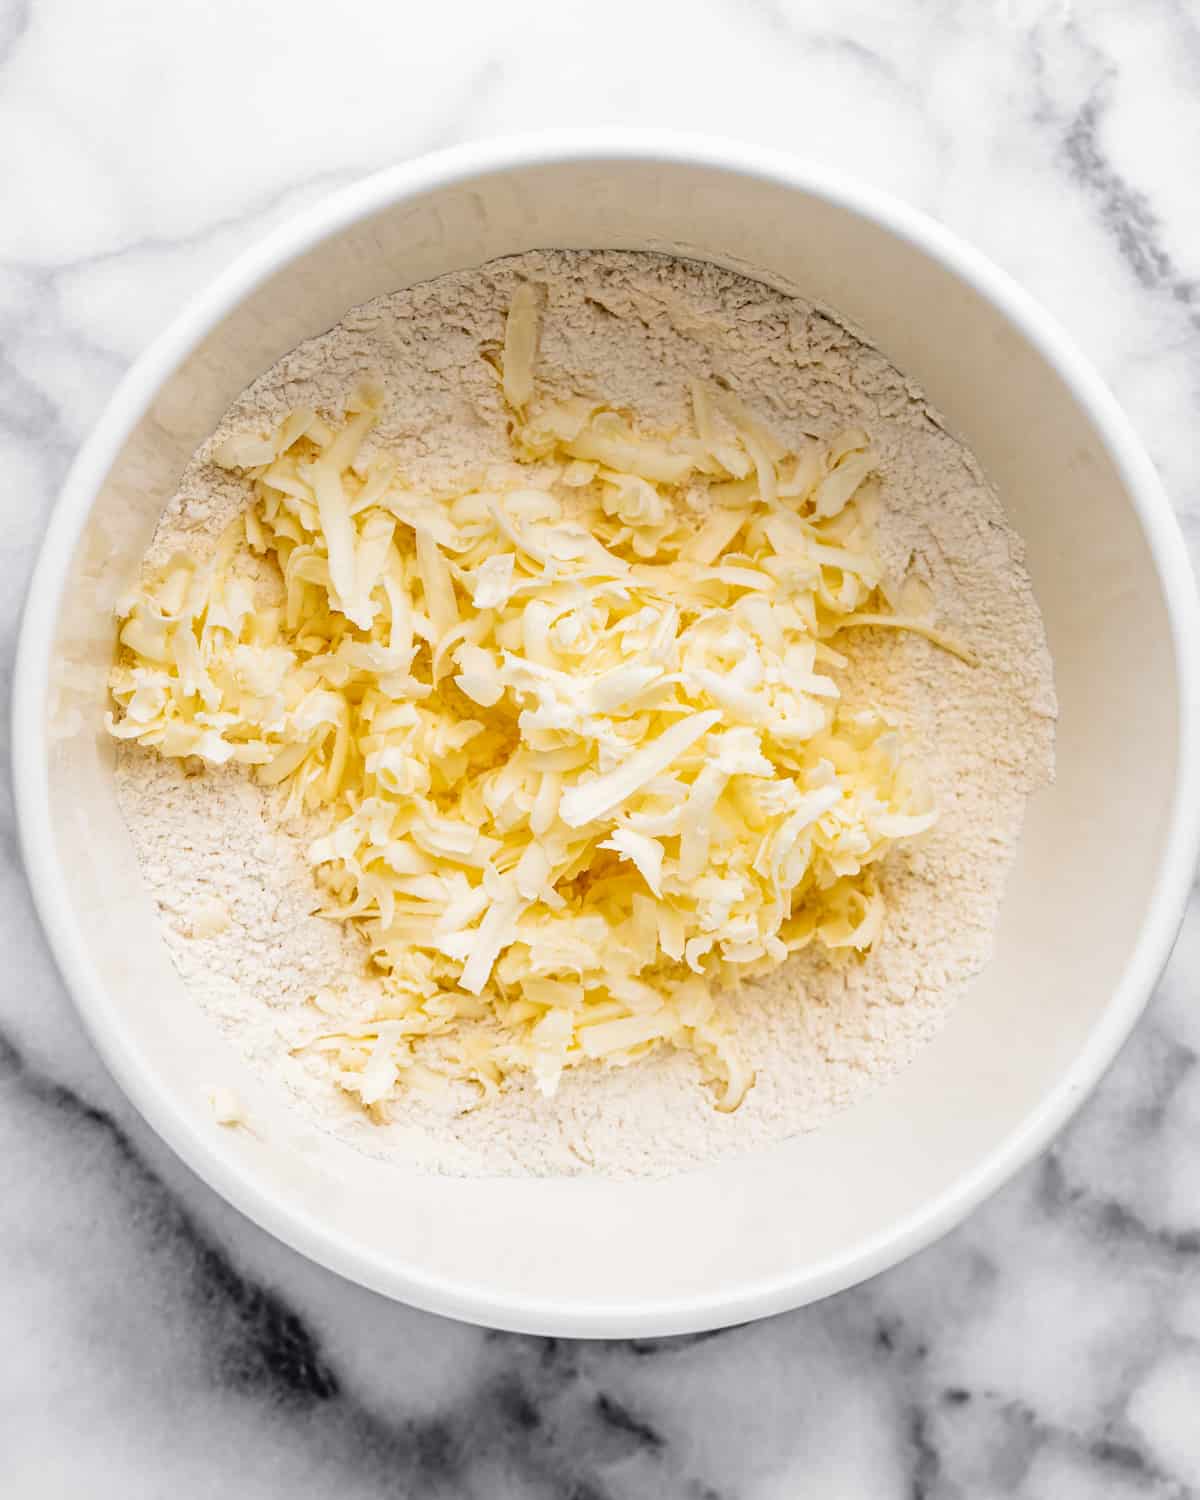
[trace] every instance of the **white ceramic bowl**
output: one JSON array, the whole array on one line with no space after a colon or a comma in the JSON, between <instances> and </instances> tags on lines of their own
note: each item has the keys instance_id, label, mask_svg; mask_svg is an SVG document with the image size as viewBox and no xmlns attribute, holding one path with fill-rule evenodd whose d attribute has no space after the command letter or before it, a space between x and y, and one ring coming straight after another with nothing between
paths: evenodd
<instances>
[{"instance_id":1,"label":"white ceramic bowl","mask_svg":"<svg viewBox=\"0 0 1200 1500\"><path fill-rule=\"evenodd\" d=\"M663 1334L716 1326L802 1304L873 1274L942 1234L1046 1144L1110 1063L1161 971L1180 920L1198 846L1197 614L1190 571L1172 513L1146 456L1101 382L1051 322L1007 277L928 219L840 177L755 148L664 136L606 134L482 144L419 160L365 181L303 215L244 257L172 324L127 376L71 472L49 530L26 610L15 689L14 770L25 857L41 917L84 1020L115 1075L153 1127L220 1193L291 1245L359 1282L429 1309L515 1330L598 1336ZM183 464L243 386L298 342L332 325L351 305L422 279L538 246L670 250L737 268L841 311L919 381L998 486L1027 550L1056 665L1061 710L1056 786L1035 799L1000 921L997 956L935 1042L893 1083L819 1132L730 1163L656 1183L428 1178L366 1158L302 1121L254 1079L186 996L161 944L114 798L110 747L101 728L116 596L129 581ZM256 1135L215 1126L206 1096L216 1082L233 1084L259 1126Z\"/></svg>"}]
</instances>

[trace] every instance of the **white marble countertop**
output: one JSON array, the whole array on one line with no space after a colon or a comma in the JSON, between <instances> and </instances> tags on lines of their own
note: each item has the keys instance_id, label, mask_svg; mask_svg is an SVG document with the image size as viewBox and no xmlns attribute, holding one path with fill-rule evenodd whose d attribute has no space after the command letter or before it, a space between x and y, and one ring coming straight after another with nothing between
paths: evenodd
<instances>
[{"instance_id":1,"label":"white marble countertop","mask_svg":"<svg viewBox=\"0 0 1200 1500\"><path fill-rule=\"evenodd\" d=\"M32 917L5 789L0 825L0 1263L0 1489L6 1497L533 1497L708 1500L1186 1496L1200 1493L1200 918L1195 909L1151 1010L1113 1072L1056 1147L947 1240L869 1284L801 1312L707 1337L605 1346L490 1334L394 1306L310 1265L243 1221L188 1173L133 1114L84 1039ZM990 252L1058 315L1114 386L1160 465L1194 547L1200 544L1194 427L1200 391L1200 6L1193 0L757 0L462 3L333 6L310 0L0 0L0 626L6 679L25 579L66 465L124 368L185 298L266 228L335 184L437 145L545 124L674 125L770 143L840 166L919 205Z\"/></svg>"}]
</instances>

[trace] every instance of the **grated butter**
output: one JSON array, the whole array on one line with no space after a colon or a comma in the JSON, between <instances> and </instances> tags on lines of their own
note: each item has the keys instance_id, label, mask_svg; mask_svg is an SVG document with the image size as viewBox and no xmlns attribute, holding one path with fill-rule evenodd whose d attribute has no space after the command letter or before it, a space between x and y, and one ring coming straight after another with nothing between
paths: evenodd
<instances>
[{"instance_id":1,"label":"grated butter","mask_svg":"<svg viewBox=\"0 0 1200 1500\"><path fill-rule=\"evenodd\" d=\"M884 913L871 868L894 843L930 828L936 815L902 735L881 713L839 710L837 633L851 626L903 626L965 656L926 622L895 615L871 538L873 452L858 429L789 454L722 391L693 385L694 432L643 434L632 413L536 399L536 296L527 286L513 297L501 376L516 456L538 461L529 487L431 497L411 493L387 457L360 458L376 402L364 388L337 430L312 411L293 412L275 431L230 438L218 460L253 477L254 503L203 568L179 556L123 606L110 731L166 755L249 765L297 811L321 812L328 828L308 852L327 913L361 933L388 991L387 1013L314 1044L337 1058L342 1085L371 1109L428 1071L419 1058L422 1037L452 1037L464 1019L490 1022L488 1046L445 1050L442 1066L492 1091L512 1071L529 1071L549 1094L566 1068L591 1059L621 1066L664 1044L693 1050L715 1084L719 1108L735 1109L753 1080L722 1015L720 992L810 944L862 952L877 938ZM278 565L283 602L261 608L236 559L248 550Z\"/></svg>"}]
</instances>

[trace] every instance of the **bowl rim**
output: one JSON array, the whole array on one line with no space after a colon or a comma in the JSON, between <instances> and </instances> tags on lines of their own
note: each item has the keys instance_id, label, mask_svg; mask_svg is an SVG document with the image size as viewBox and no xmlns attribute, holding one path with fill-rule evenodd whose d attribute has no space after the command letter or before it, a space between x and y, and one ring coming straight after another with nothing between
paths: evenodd
<instances>
[{"instance_id":1,"label":"bowl rim","mask_svg":"<svg viewBox=\"0 0 1200 1500\"><path fill-rule=\"evenodd\" d=\"M200 1178L255 1223L310 1259L360 1284L427 1311L517 1332L601 1338L661 1336L717 1328L800 1306L851 1286L895 1264L940 1237L1044 1149L1104 1074L1145 1007L1169 955L1186 908L1200 843L1200 607L1183 537L1161 482L1128 419L1105 384L1062 328L1004 270L920 210L835 170L774 149L714 137L659 130L588 129L494 138L446 149L382 170L319 200L259 240L186 305L129 368L76 457L56 501L29 584L17 648L12 695L12 762L19 842L35 905L61 975L93 1043L117 1082L152 1128ZM62 885L53 837L43 728L56 626L69 565L97 493L127 437L174 368L248 293L297 256L363 218L397 203L475 177L533 166L582 164L604 160L714 169L815 195L873 222L953 272L993 305L1059 375L1106 445L1144 532L1157 570L1176 654L1179 721L1177 773L1166 840L1137 939L1112 994L1071 1065L1019 1126L943 1192L886 1230L812 1266L728 1287L707 1297L605 1304L498 1293L369 1251L279 1198L180 1114L168 1092L139 1067L66 903L55 898Z\"/></svg>"}]
</instances>

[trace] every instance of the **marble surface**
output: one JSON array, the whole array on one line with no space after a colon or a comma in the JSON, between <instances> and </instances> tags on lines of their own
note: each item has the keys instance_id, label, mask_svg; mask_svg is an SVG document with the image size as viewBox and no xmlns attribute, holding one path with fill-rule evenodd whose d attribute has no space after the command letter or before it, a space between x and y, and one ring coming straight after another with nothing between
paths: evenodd
<instances>
[{"instance_id":1,"label":"marble surface","mask_svg":"<svg viewBox=\"0 0 1200 1500\"><path fill-rule=\"evenodd\" d=\"M7 1496L447 1496L789 1500L793 1497L1173 1497L1200 1494L1200 916L1195 909L1150 1012L1108 1079L1054 1148L947 1240L874 1282L791 1316L710 1336L605 1346L491 1334L393 1306L309 1265L227 1209L149 1134L98 1063L49 960L26 894L5 784L0 832L0 1492ZM559 3L327 6L312 0L0 0L0 637L7 680L23 587L58 483L118 376L182 300L264 230L333 185L429 148L493 133L556 124L648 124L714 130L803 152L900 194L974 240L1050 306L1103 371L1141 430L1174 495L1193 550L1200 544L1194 417L1200 392L1200 6L1193 0L851 0Z\"/></svg>"}]
</instances>

